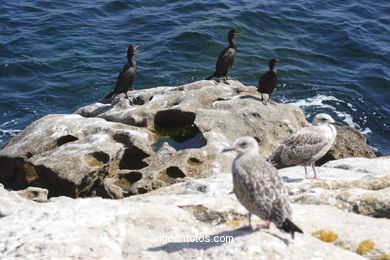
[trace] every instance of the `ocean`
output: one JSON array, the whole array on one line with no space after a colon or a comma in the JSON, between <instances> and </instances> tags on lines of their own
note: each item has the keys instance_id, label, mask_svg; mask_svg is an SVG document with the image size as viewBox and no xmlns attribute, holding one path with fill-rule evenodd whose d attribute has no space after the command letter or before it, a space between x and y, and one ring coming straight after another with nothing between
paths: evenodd
<instances>
[{"instance_id":1,"label":"ocean","mask_svg":"<svg viewBox=\"0 0 390 260\"><path fill-rule=\"evenodd\" d=\"M213 73L218 55L227 44L227 32L233 28L241 33L235 37L238 49L235 63L229 75L247 85L256 85L261 74L268 70L267 63L269 59L277 58L284 62L277 65L279 73L279 85L273 96L274 101L285 103L293 103L301 107L309 121L319 112L327 112L339 122L353 126L362 132L378 155L390 155L390 5L388 1L329 1L301 0L288 3L281 1L176 1L172 0L128 1L23 0L13 1L0 0L0 112L0 147L31 123L41 117L53 113L71 113L81 106L99 101L115 87L116 78L120 69L126 62L127 45L143 43L144 51L136 56L138 68L134 89L144 89L159 86L175 86L203 79Z\"/></svg>"}]
</instances>

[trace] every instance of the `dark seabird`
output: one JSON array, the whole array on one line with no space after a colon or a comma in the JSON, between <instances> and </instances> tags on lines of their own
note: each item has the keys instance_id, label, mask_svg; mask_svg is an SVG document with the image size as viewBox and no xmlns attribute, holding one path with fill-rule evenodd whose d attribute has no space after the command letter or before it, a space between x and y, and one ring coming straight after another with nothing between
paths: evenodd
<instances>
[{"instance_id":1,"label":"dark seabird","mask_svg":"<svg viewBox=\"0 0 390 260\"><path fill-rule=\"evenodd\" d=\"M277 59L271 59L268 64L269 68L269 71L268 71L261 76L258 83L258 91L260 92L262 101L266 104L266 102L263 97L264 92L265 93L269 95L268 101L271 103L275 103L271 100L271 95L276 88L277 87L278 75L277 69L275 67L276 63L277 64L281 62Z\"/></svg>"},{"instance_id":2,"label":"dark seabird","mask_svg":"<svg viewBox=\"0 0 390 260\"><path fill-rule=\"evenodd\" d=\"M270 222L272 222L280 229L290 234L294 239L294 232L304 233L303 231L292 222L290 204L288 198L288 193L276 169L269 163L264 160L260 157L258 144L254 138L250 137L240 137L235 142L233 147L225 149L221 152L236 151L239 155L234 159L232 167L234 191L239 201L249 212L249 227L251 230L251 213L268 222L261 228L269 228Z\"/></svg>"},{"instance_id":3,"label":"dark seabird","mask_svg":"<svg viewBox=\"0 0 390 260\"><path fill-rule=\"evenodd\" d=\"M234 30L230 30L228 34L228 36L229 46L224 49L220 54L217 61L216 66L215 72L210 76L205 79L209 80L214 77L224 77L224 80L228 80L228 79L227 75L234 62L235 57L237 50L237 46L233 39L233 37L237 34L239 33Z\"/></svg>"},{"instance_id":4,"label":"dark seabird","mask_svg":"<svg viewBox=\"0 0 390 260\"><path fill-rule=\"evenodd\" d=\"M305 178L308 178L306 166L311 165L314 173L314 179L318 178L317 177L315 169L315 162L324 156L332 146L336 138L337 133L334 124L337 124L329 114L321 113L315 116L312 122L312 125L303 128L288 137L266 160L270 162L278 169L298 165L303 165L305 169Z\"/></svg>"},{"instance_id":5,"label":"dark seabird","mask_svg":"<svg viewBox=\"0 0 390 260\"><path fill-rule=\"evenodd\" d=\"M138 53L142 51L136 49L142 45L130 45L127 52L127 60L128 60L127 64L123 66L118 76L116 84L114 91L106 96L105 99L108 99L113 97L119 94L124 93L128 99L127 91L131 90L136 74L136 62L134 57L136 53Z\"/></svg>"}]
</instances>

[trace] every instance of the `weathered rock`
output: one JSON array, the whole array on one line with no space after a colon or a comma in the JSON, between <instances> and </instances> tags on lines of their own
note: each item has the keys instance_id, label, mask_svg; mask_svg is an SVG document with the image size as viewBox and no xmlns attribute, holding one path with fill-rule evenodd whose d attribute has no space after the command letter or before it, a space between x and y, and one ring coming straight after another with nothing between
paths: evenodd
<instances>
[{"instance_id":1,"label":"weathered rock","mask_svg":"<svg viewBox=\"0 0 390 260\"><path fill-rule=\"evenodd\" d=\"M355 171L361 174L370 174L380 176L385 176L390 174L390 157L387 158L383 157L374 159L360 158L348 158L340 160L330 161L323 165L323 167L327 167L339 169Z\"/></svg>"},{"instance_id":2,"label":"weathered rock","mask_svg":"<svg viewBox=\"0 0 390 260\"><path fill-rule=\"evenodd\" d=\"M240 226L247 224L246 210L240 205L232 192L232 183L231 174L220 173L211 177L200 179L191 179L149 193L120 200L106 200L98 198L74 199L63 197L51 198L48 203L40 204L21 198L12 192L0 188L0 210L5 209L0 220L0 258L5 259L19 258L34 259L54 259L59 257L65 259L129 259L200 259L366 259L356 254L357 250L366 257L373 258L390 253L390 220L369 217L348 212L326 205L309 205L293 204L293 221L302 228L305 233L296 235L293 241L288 234L280 232L273 224L269 230L249 231L239 230ZM329 167L319 167L322 178L340 177L338 171L347 171ZM300 167L283 169L283 175L295 177L295 169ZM357 170L351 170L346 173L347 179L360 174ZM330 231L333 236L319 235ZM259 219L253 218L254 224L261 223ZM361 250L362 246L368 244L367 250ZM320 239L315 238L312 233L316 234ZM295 182L288 182L289 187ZM319 239L330 241L325 243Z\"/></svg>"},{"instance_id":3,"label":"weathered rock","mask_svg":"<svg viewBox=\"0 0 390 260\"><path fill-rule=\"evenodd\" d=\"M187 173L196 169L200 169L199 176L204 176L204 169L210 169L214 172L223 171L229 169L230 165L225 163L226 157L220 155L220 151L238 137L244 135L254 136L259 140L263 157L268 154L283 140L290 134L303 126L307 123L301 110L295 106L282 104L266 106L261 102L255 87L247 87L236 81L230 80L226 83L217 83L213 81L200 81L177 87L160 87L148 90L132 91L130 101L122 99L114 101L112 105L107 105L99 103L81 108L75 112L85 116L99 117L128 124L141 125L152 130L159 128L177 128L195 125L202 136L198 156L185 156L194 162L201 161L196 167L192 168L185 161L178 162L171 160L169 167L177 167L188 176L195 176ZM134 100L142 100L142 102L134 102ZM156 164L162 164L158 160ZM205 167L199 168L202 164Z\"/></svg>"},{"instance_id":4,"label":"weathered rock","mask_svg":"<svg viewBox=\"0 0 390 260\"><path fill-rule=\"evenodd\" d=\"M86 117L100 117L110 121L114 121L137 126L143 126L149 129L156 129L156 127L169 128L182 127L195 124L203 135L207 144L213 141L212 134L224 136L229 142L240 136L247 135L258 137L264 155L272 151L276 144L307 123L301 110L297 106L281 104L266 106L261 102L256 88L244 86L238 81L230 80L226 83L217 83L213 81L200 81L177 87L160 87L147 90L142 90L129 92L130 100L125 99L115 100L112 105L97 103L79 109L75 112ZM134 100L142 100L142 102L134 102Z\"/></svg>"},{"instance_id":5,"label":"weathered rock","mask_svg":"<svg viewBox=\"0 0 390 260\"><path fill-rule=\"evenodd\" d=\"M63 195L74 197L94 195L95 191L105 177L114 177L118 169L139 169L147 166L143 159L153 153L151 148L154 138L154 134L146 130L118 123L112 123L100 118L84 118L79 115L48 115L33 123L8 143L6 147L0 150L0 180L5 186L16 190L31 186L43 187L49 189L49 196L58 196Z\"/></svg>"},{"instance_id":6,"label":"weathered rock","mask_svg":"<svg viewBox=\"0 0 390 260\"><path fill-rule=\"evenodd\" d=\"M334 144L327 154L322 158L316 162L317 165L321 165L329 161L334 160L353 157L376 158L375 154L369 146L366 139L364 135L357 130L352 127L348 126L336 126L337 134L336 139Z\"/></svg>"},{"instance_id":7,"label":"weathered rock","mask_svg":"<svg viewBox=\"0 0 390 260\"><path fill-rule=\"evenodd\" d=\"M288 104L265 105L261 102L255 87L244 86L238 81L230 80L226 82L200 81L176 87L159 87L146 90L137 90L129 92L130 100L117 98L110 104L97 103L78 109L75 113L81 115L49 115L33 123L7 144L0 152L0 180L6 187L18 190L31 185L49 189L49 196L57 196L64 195L73 197L98 196L116 198L145 193L170 184L183 181L190 177L205 177L211 174L230 170L230 165L220 151L231 143L238 137L246 135L255 137L259 142L262 156L266 157L289 135L307 124L302 112L298 107ZM343 152L339 157L351 155ZM163 147L159 147L163 142L167 142Z\"/></svg>"},{"instance_id":8,"label":"weathered rock","mask_svg":"<svg viewBox=\"0 0 390 260\"><path fill-rule=\"evenodd\" d=\"M38 202L46 202L48 199L48 191L49 190L36 187L29 187L23 190L16 191L18 195L24 198Z\"/></svg>"},{"instance_id":9,"label":"weathered rock","mask_svg":"<svg viewBox=\"0 0 390 260\"><path fill-rule=\"evenodd\" d=\"M329 205L346 211L350 211L369 216L378 217L390 218L390 160L380 159L351 158L328 162L323 166L317 168L317 174L322 179L314 181L303 179L304 173L303 167L293 167L280 170L280 173L288 184L290 189L291 199L295 202L304 204Z\"/></svg>"}]
</instances>

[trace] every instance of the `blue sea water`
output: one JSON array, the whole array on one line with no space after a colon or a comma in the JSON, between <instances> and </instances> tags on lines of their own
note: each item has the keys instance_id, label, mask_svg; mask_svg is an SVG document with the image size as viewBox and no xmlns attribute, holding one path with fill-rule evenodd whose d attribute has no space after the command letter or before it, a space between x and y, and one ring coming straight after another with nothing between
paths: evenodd
<instances>
[{"instance_id":1,"label":"blue sea water","mask_svg":"<svg viewBox=\"0 0 390 260\"><path fill-rule=\"evenodd\" d=\"M279 86L274 95L274 101L294 103L302 107L309 121L317 112L327 112L342 123L354 126L365 134L370 145L381 155L390 155L390 5L388 1L349 0L341 1L330 1L300 0L287 3L283 1L240 1L224 0L208 1L142 0L126 1L24 0L12 1L0 0L0 146L4 145L21 130L38 118L51 113L70 113L83 105L99 101L114 88L118 72L125 63L127 46L132 43L144 43L144 52L137 55L138 72L134 88L141 89L165 85L178 85L202 79L213 72L218 54L227 45L226 36L229 29L234 28L241 33L236 38L239 50L230 76L248 85L256 85L260 75L267 70L267 60L277 58L285 62L277 67L280 74Z\"/></svg>"}]
</instances>

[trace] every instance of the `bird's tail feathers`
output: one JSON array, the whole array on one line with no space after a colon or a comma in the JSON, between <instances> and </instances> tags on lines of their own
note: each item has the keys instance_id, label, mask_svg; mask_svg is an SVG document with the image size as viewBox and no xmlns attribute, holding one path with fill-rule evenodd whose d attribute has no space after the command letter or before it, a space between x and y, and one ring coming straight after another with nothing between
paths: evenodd
<instances>
[{"instance_id":1,"label":"bird's tail feathers","mask_svg":"<svg viewBox=\"0 0 390 260\"><path fill-rule=\"evenodd\" d=\"M112 92L105 96L104 100L103 98L103 103L110 103L112 98L114 97L115 93L116 92Z\"/></svg>"},{"instance_id":2,"label":"bird's tail feathers","mask_svg":"<svg viewBox=\"0 0 390 260\"><path fill-rule=\"evenodd\" d=\"M282 164L281 155L281 151L277 150L276 150L265 160L270 163L277 169L281 169L286 167L286 166Z\"/></svg>"},{"instance_id":3,"label":"bird's tail feathers","mask_svg":"<svg viewBox=\"0 0 390 260\"><path fill-rule=\"evenodd\" d=\"M215 73L212 74L212 75L206 78L205 79L205 80L209 80L213 78L215 75Z\"/></svg>"},{"instance_id":4,"label":"bird's tail feathers","mask_svg":"<svg viewBox=\"0 0 390 260\"><path fill-rule=\"evenodd\" d=\"M290 220L289 219L285 219L285 220L281 227L278 227L281 229L286 232L291 234L292 239L294 239L294 232L298 232L303 234L303 231Z\"/></svg>"},{"instance_id":5,"label":"bird's tail feathers","mask_svg":"<svg viewBox=\"0 0 390 260\"><path fill-rule=\"evenodd\" d=\"M113 92L109 93L108 95L106 95L104 99L108 99L113 97L114 93L115 92Z\"/></svg>"}]
</instances>

